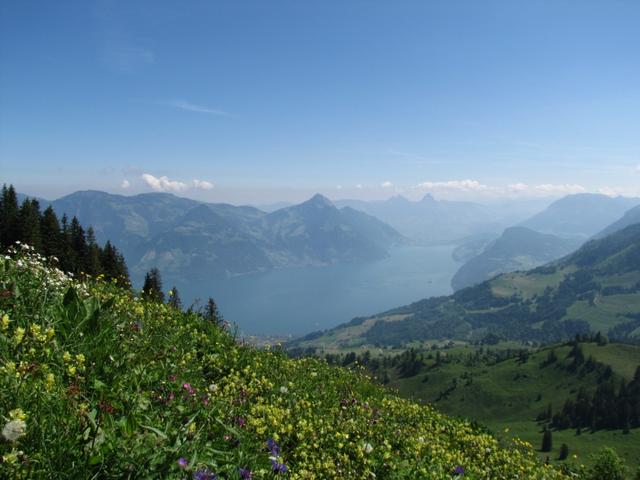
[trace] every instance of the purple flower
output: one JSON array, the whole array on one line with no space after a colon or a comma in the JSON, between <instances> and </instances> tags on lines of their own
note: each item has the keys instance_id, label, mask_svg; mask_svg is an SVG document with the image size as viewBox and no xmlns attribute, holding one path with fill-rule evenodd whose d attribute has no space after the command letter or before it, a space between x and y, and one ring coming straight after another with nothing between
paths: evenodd
<instances>
[{"instance_id":1,"label":"purple flower","mask_svg":"<svg viewBox=\"0 0 640 480\"><path fill-rule=\"evenodd\" d=\"M459 466L456 466L454 470L454 474L459 475L464 475L465 470L464 469L462 466L458 465Z\"/></svg>"},{"instance_id":2,"label":"purple flower","mask_svg":"<svg viewBox=\"0 0 640 480\"><path fill-rule=\"evenodd\" d=\"M194 472L192 476L194 480L216 480L217 476L211 471L210 470L205 468L205 469Z\"/></svg>"},{"instance_id":3,"label":"purple flower","mask_svg":"<svg viewBox=\"0 0 640 480\"><path fill-rule=\"evenodd\" d=\"M186 468L188 465L188 460L183 457L182 457L178 459L178 465L182 468Z\"/></svg>"},{"instance_id":4,"label":"purple flower","mask_svg":"<svg viewBox=\"0 0 640 480\"><path fill-rule=\"evenodd\" d=\"M252 479L253 477L253 475L251 471L247 469L241 468L239 468L239 473L241 478L244 479Z\"/></svg>"},{"instance_id":5,"label":"purple flower","mask_svg":"<svg viewBox=\"0 0 640 480\"><path fill-rule=\"evenodd\" d=\"M279 463L277 460L271 459L272 466L275 473L286 473L288 469L287 468L286 464L282 463Z\"/></svg>"},{"instance_id":6,"label":"purple flower","mask_svg":"<svg viewBox=\"0 0 640 480\"><path fill-rule=\"evenodd\" d=\"M279 456L280 454L280 448L276 441L272 439L268 439L266 443L268 449L270 454L273 456Z\"/></svg>"}]
</instances>

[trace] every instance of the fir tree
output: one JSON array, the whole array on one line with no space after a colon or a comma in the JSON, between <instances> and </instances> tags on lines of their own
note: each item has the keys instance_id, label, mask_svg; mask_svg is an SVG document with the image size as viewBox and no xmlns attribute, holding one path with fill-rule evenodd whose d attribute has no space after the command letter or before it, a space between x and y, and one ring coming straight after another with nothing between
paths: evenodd
<instances>
[{"instance_id":1,"label":"fir tree","mask_svg":"<svg viewBox=\"0 0 640 480\"><path fill-rule=\"evenodd\" d=\"M560 448L558 460L566 460L568 457L569 453L569 449L567 444L563 443Z\"/></svg>"},{"instance_id":2,"label":"fir tree","mask_svg":"<svg viewBox=\"0 0 640 480\"><path fill-rule=\"evenodd\" d=\"M97 275L103 273L103 269L101 263L100 247L98 245L96 241L94 231L91 225L87 230L86 240L87 246L86 273L96 276Z\"/></svg>"},{"instance_id":3,"label":"fir tree","mask_svg":"<svg viewBox=\"0 0 640 480\"><path fill-rule=\"evenodd\" d=\"M145 278L142 291L145 298L161 303L165 302L164 301L164 294L162 290L162 283L160 273L158 269L154 267L145 275Z\"/></svg>"},{"instance_id":4,"label":"fir tree","mask_svg":"<svg viewBox=\"0 0 640 480\"><path fill-rule=\"evenodd\" d=\"M0 241L3 247L7 247L15 243L19 238L19 207L16 193L13 185L3 185L2 192L2 197L0 201Z\"/></svg>"},{"instance_id":5,"label":"fir tree","mask_svg":"<svg viewBox=\"0 0 640 480\"><path fill-rule=\"evenodd\" d=\"M42 248L44 256L54 256L60 259L63 253L62 237L60 224L56 215L52 207L48 206L45 210L41 218L40 224L40 228L42 239Z\"/></svg>"},{"instance_id":6,"label":"fir tree","mask_svg":"<svg viewBox=\"0 0 640 480\"><path fill-rule=\"evenodd\" d=\"M177 287L173 286L169 292L169 297L168 304L174 308L179 309L177 310L182 310L182 303Z\"/></svg>"},{"instance_id":7,"label":"fir tree","mask_svg":"<svg viewBox=\"0 0 640 480\"><path fill-rule=\"evenodd\" d=\"M542 452L550 452L552 449L552 435L551 431L547 428L545 428L543 436L542 444L541 449Z\"/></svg>"},{"instance_id":8,"label":"fir tree","mask_svg":"<svg viewBox=\"0 0 640 480\"><path fill-rule=\"evenodd\" d=\"M205 319L217 324L222 324L223 320L222 315L219 313L217 305L213 298L209 297L206 306L205 304L204 315Z\"/></svg>"},{"instance_id":9,"label":"fir tree","mask_svg":"<svg viewBox=\"0 0 640 480\"><path fill-rule=\"evenodd\" d=\"M18 234L21 241L33 247L38 251L42 251L42 242L40 228L40 215L39 202L34 199L25 199L19 211L18 218Z\"/></svg>"}]
</instances>

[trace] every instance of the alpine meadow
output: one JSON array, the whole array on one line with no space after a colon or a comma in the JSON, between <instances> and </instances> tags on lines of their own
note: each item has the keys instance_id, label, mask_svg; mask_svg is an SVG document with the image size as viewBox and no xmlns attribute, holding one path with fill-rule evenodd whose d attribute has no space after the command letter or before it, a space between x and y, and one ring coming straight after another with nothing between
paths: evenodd
<instances>
[{"instance_id":1,"label":"alpine meadow","mask_svg":"<svg viewBox=\"0 0 640 480\"><path fill-rule=\"evenodd\" d=\"M484 0L327 0L322 2L203 0L64 0L56 2L0 1L0 479L355 480L640 480L640 3L633 0Z\"/></svg>"}]
</instances>

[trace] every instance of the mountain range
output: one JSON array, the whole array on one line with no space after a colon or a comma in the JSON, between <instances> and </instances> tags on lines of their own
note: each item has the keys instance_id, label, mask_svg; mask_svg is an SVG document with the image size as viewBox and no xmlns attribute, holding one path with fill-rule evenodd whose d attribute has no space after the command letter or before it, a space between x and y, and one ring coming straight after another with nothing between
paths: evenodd
<instances>
[{"instance_id":1,"label":"mountain range","mask_svg":"<svg viewBox=\"0 0 640 480\"><path fill-rule=\"evenodd\" d=\"M544 210L519 225L541 233L546 233L564 237L576 237L586 239L590 238L620 218L630 209L640 204L640 199L631 197L611 197L603 194L581 193L566 196L554 202Z\"/></svg>"},{"instance_id":2,"label":"mountain range","mask_svg":"<svg viewBox=\"0 0 640 480\"><path fill-rule=\"evenodd\" d=\"M581 245L582 241L577 238L563 238L555 235L539 233L528 228L520 226L507 228L500 237L488 245L481 253L465 262L452 278L451 284L455 291L483 282L501 273L530 269L555 260L572 252Z\"/></svg>"},{"instance_id":3,"label":"mountain range","mask_svg":"<svg viewBox=\"0 0 640 480\"><path fill-rule=\"evenodd\" d=\"M495 241L488 241L486 236L473 236L458 246L454 252L454 257L465 262L451 280L452 287L456 290L474 285L502 273L525 270L556 260L572 252L588 239L598 232L600 236L605 236L633 223L640 222L640 207L628 209L640 203L639 198L611 197L600 194L575 194L557 200L544 210L518 225L507 229ZM606 225L611 225L603 230Z\"/></svg>"},{"instance_id":4,"label":"mountain range","mask_svg":"<svg viewBox=\"0 0 640 480\"><path fill-rule=\"evenodd\" d=\"M404 237L389 226L374 217L350 208L337 208L325 197L317 195L304 203L267 213L253 207L203 203L165 193L156 193L124 196L95 191L80 191L51 202L58 215L77 216L83 225L92 225L99 243L110 239L122 251L134 279L138 280L150 267L157 267L174 281L194 282L218 275L233 276L265 271L275 268L294 266L323 265L342 262L357 262L383 258L391 246L405 241Z\"/></svg>"},{"instance_id":5,"label":"mountain range","mask_svg":"<svg viewBox=\"0 0 640 480\"><path fill-rule=\"evenodd\" d=\"M546 206L546 201L526 202L515 202L489 205L485 205L472 202L439 200L428 194L418 201L411 201L400 195L382 201L336 200L336 206L348 206L374 216L387 223L407 237L421 243L430 244L455 244L470 236L492 234L496 236L505 228L526 219Z\"/></svg>"},{"instance_id":6,"label":"mountain range","mask_svg":"<svg viewBox=\"0 0 640 480\"><path fill-rule=\"evenodd\" d=\"M293 342L292 346L304 348L333 346L382 345L403 345L413 342L434 339L455 339L467 341L479 341L489 336L511 340L549 342L565 339L580 333L599 331L617 339L640 339L640 224L634 224L607 236L589 241L574 253L550 264L527 271L503 274L475 286L463 289L450 296L429 298L367 318L358 318L328 331L314 333Z\"/></svg>"}]
</instances>

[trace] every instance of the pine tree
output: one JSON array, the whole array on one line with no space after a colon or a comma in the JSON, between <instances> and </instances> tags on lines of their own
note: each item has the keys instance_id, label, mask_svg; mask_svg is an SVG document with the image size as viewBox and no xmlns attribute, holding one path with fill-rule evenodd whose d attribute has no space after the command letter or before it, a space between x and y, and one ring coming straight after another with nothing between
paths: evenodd
<instances>
[{"instance_id":1,"label":"pine tree","mask_svg":"<svg viewBox=\"0 0 640 480\"><path fill-rule=\"evenodd\" d=\"M541 451L544 452L550 452L552 449L552 435L551 431L547 428L546 427L543 436Z\"/></svg>"},{"instance_id":2,"label":"pine tree","mask_svg":"<svg viewBox=\"0 0 640 480\"><path fill-rule=\"evenodd\" d=\"M223 319L221 314L219 313L217 305L213 298L209 297L206 305L204 311L204 317L208 320L219 325L223 323Z\"/></svg>"},{"instance_id":3,"label":"pine tree","mask_svg":"<svg viewBox=\"0 0 640 480\"><path fill-rule=\"evenodd\" d=\"M107 280L115 280L126 286L130 285L129 273L124 259L117 249L112 245L110 241L107 241L101 252L101 258L102 272Z\"/></svg>"},{"instance_id":4,"label":"pine tree","mask_svg":"<svg viewBox=\"0 0 640 480\"><path fill-rule=\"evenodd\" d=\"M179 309L177 310L182 310L182 303L178 290L174 285L169 292L169 297L168 304L174 308Z\"/></svg>"},{"instance_id":5,"label":"pine tree","mask_svg":"<svg viewBox=\"0 0 640 480\"><path fill-rule=\"evenodd\" d=\"M90 226L87 230L86 240L87 242L87 250L86 273L91 275L96 276L102 273L101 257L100 252L100 248L97 243L95 238L94 229Z\"/></svg>"},{"instance_id":6,"label":"pine tree","mask_svg":"<svg viewBox=\"0 0 640 480\"><path fill-rule=\"evenodd\" d=\"M568 457L569 453L569 449L567 444L563 443L560 448L558 460L566 460Z\"/></svg>"},{"instance_id":7,"label":"pine tree","mask_svg":"<svg viewBox=\"0 0 640 480\"><path fill-rule=\"evenodd\" d=\"M0 201L0 242L4 248L14 244L19 238L19 221L18 217L19 213L19 207L16 192L12 184L7 187L5 183L2 189L2 197Z\"/></svg>"},{"instance_id":8,"label":"pine tree","mask_svg":"<svg viewBox=\"0 0 640 480\"><path fill-rule=\"evenodd\" d=\"M61 260L63 252L61 229L58 219L52 207L48 206L45 210L41 218L40 224L40 228L42 239L42 244L43 254L50 257L54 256Z\"/></svg>"},{"instance_id":9,"label":"pine tree","mask_svg":"<svg viewBox=\"0 0 640 480\"><path fill-rule=\"evenodd\" d=\"M145 275L145 278L142 291L143 291L143 296L149 300L156 301L160 303L164 303L164 294L162 291L162 283L160 273L158 269L154 267Z\"/></svg>"},{"instance_id":10,"label":"pine tree","mask_svg":"<svg viewBox=\"0 0 640 480\"><path fill-rule=\"evenodd\" d=\"M75 215L72 219L69 231L70 250L69 254L71 255L72 261L73 271L78 272L86 272L88 268L88 248L86 240L85 232Z\"/></svg>"},{"instance_id":11,"label":"pine tree","mask_svg":"<svg viewBox=\"0 0 640 480\"><path fill-rule=\"evenodd\" d=\"M25 199L20 208L18 216L18 234L21 241L33 247L38 251L42 251L42 241L40 229L40 215L39 202L34 199Z\"/></svg>"}]
</instances>

